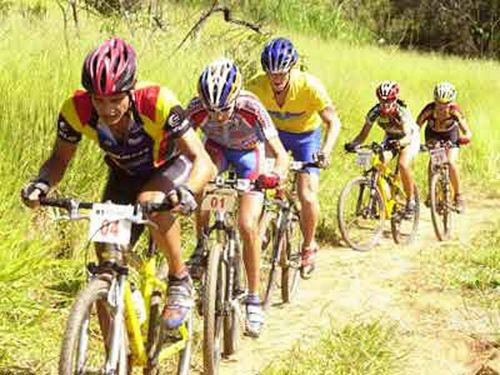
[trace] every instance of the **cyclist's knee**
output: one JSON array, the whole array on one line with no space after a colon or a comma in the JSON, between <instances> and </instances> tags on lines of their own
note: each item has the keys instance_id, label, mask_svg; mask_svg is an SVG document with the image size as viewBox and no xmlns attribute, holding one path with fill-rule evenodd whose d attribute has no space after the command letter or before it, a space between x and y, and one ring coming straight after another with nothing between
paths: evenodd
<instances>
[{"instance_id":1,"label":"cyclist's knee","mask_svg":"<svg viewBox=\"0 0 500 375\"><path fill-rule=\"evenodd\" d=\"M239 220L239 227L240 233L243 238L253 238L253 237L258 235L258 228L259 230L258 221L256 217L250 216L240 215Z\"/></svg>"},{"instance_id":2,"label":"cyclist's knee","mask_svg":"<svg viewBox=\"0 0 500 375\"><path fill-rule=\"evenodd\" d=\"M311 189L303 189L303 190L299 192L299 199L302 205L311 206L316 205L318 202L317 193L316 193Z\"/></svg>"}]
</instances>

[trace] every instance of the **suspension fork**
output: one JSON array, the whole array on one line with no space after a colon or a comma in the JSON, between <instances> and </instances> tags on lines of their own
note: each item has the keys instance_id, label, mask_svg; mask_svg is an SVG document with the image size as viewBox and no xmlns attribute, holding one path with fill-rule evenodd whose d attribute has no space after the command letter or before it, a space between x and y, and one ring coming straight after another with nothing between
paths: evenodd
<instances>
[{"instance_id":1,"label":"suspension fork","mask_svg":"<svg viewBox=\"0 0 500 375\"><path fill-rule=\"evenodd\" d=\"M115 278L114 278L108 293L108 303L114 311L110 333L110 343L108 360L105 367L105 374L114 374L117 368L121 353L121 350L124 338L124 320L125 306L124 302L125 290L126 274L120 274Z\"/></svg>"}]
</instances>

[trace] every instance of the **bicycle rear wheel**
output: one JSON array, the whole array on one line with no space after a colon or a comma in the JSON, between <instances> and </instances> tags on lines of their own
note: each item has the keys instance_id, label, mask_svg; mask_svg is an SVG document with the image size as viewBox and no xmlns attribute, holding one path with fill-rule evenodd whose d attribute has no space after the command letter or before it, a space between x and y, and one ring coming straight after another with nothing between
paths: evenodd
<instances>
[{"instance_id":1,"label":"bicycle rear wheel","mask_svg":"<svg viewBox=\"0 0 500 375\"><path fill-rule=\"evenodd\" d=\"M220 361L222 354L223 334L224 305L226 285L226 268L224 263L221 258L223 248L221 243L216 243L209 250L208 262L205 274L203 297L203 351L204 373L208 375L218 374Z\"/></svg>"},{"instance_id":2,"label":"bicycle rear wheel","mask_svg":"<svg viewBox=\"0 0 500 375\"><path fill-rule=\"evenodd\" d=\"M300 279L301 256L302 240L302 235L300 227L300 220L298 212L292 211L289 215L285 231L279 238L278 244L281 248L280 261L282 271L281 278L281 293L283 302L288 303L292 301L297 292Z\"/></svg>"},{"instance_id":3,"label":"bicycle rear wheel","mask_svg":"<svg viewBox=\"0 0 500 375\"><path fill-rule=\"evenodd\" d=\"M104 373L106 362L108 357L109 343L105 342L105 337L110 334L103 334L103 330L110 332L113 322L111 310L106 308L110 283L100 279L94 279L79 293L71 310L67 323L61 350L59 365L59 375L65 375L84 374L89 375ZM121 326L122 339L120 343L118 366L116 370L117 375L128 375L127 345L125 325ZM97 303L100 307L98 313Z\"/></svg>"},{"instance_id":4,"label":"bicycle rear wheel","mask_svg":"<svg viewBox=\"0 0 500 375\"><path fill-rule=\"evenodd\" d=\"M448 182L444 181L442 173L434 173L431 179L430 188L430 200L431 206L430 206L432 222L436 236L439 241L444 241L449 239L450 237L452 225L452 205L451 188Z\"/></svg>"},{"instance_id":5,"label":"bicycle rear wheel","mask_svg":"<svg viewBox=\"0 0 500 375\"><path fill-rule=\"evenodd\" d=\"M345 186L340 194L337 211L337 217L342 237L349 247L355 250L362 251L370 250L378 241L382 235L385 217L385 212L383 200L380 191L375 187L371 187L371 180L364 177L358 177L348 182Z\"/></svg>"},{"instance_id":6,"label":"bicycle rear wheel","mask_svg":"<svg viewBox=\"0 0 500 375\"><path fill-rule=\"evenodd\" d=\"M263 309L267 309L271 301L273 292L276 287L277 281L278 266L275 255L277 251L275 247L277 243L277 216L275 212L265 211L261 223L261 234L262 246L260 268L260 296Z\"/></svg>"},{"instance_id":7,"label":"bicycle rear wheel","mask_svg":"<svg viewBox=\"0 0 500 375\"><path fill-rule=\"evenodd\" d=\"M416 185L414 186L415 204L415 210L412 216L408 216L406 213L406 194L401 190L396 191L394 199L396 199L392 210L391 219L391 230L394 242L398 244L405 245L411 243L414 239L418 229L420 212L420 204L419 193Z\"/></svg>"}]
</instances>

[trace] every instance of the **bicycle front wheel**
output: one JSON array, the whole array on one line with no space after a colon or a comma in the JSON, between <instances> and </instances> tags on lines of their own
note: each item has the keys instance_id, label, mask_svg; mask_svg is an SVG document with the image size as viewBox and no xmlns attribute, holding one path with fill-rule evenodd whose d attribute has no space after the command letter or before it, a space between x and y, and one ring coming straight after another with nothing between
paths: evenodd
<instances>
[{"instance_id":1,"label":"bicycle front wheel","mask_svg":"<svg viewBox=\"0 0 500 375\"><path fill-rule=\"evenodd\" d=\"M302 240L302 235L300 227L300 220L298 212L292 211L289 215L284 233L282 233L279 237L277 245L281 248L280 253L280 262L282 271L281 278L281 293L283 302L288 303L292 301L297 292L300 279L301 256Z\"/></svg>"},{"instance_id":2,"label":"bicycle front wheel","mask_svg":"<svg viewBox=\"0 0 500 375\"><path fill-rule=\"evenodd\" d=\"M262 242L260 276L260 295L263 309L267 309L270 304L273 292L276 286L277 280L278 265L276 261L276 248L275 248L277 240L277 216L275 212L265 211L260 224L261 226L261 233L260 237Z\"/></svg>"},{"instance_id":3,"label":"bicycle front wheel","mask_svg":"<svg viewBox=\"0 0 500 375\"><path fill-rule=\"evenodd\" d=\"M203 297L203 351L204 373L208 375L218 374L220 361L222 354L222 331L224 316L224 305L226 285L226 267L221 258L223 248L221 243L216 243L210 248L207 267L205 274Z\"/></svg>"},{"instance_id":4,"label":"bicycle front wheel","mask_svg":"<svg viewBox=\"0 0 500 375\"><path fill-rule=\"evenodd\" d=\"M391 216L391 231L395 243L403 245L407 245L413 241L417 232L419 223L420 205L419 193L416 185L414 185L415 212L411 215L406 214L406 195L402 190L398 190L395 195L395 200Z\"/></svg>"},{"instance_id":5,"label":"bicycle front wheel","mask_svg":"<svg viewBox=\"0 0 500 375\"><path fill-rule=\"evenodd\" d=\"M343 189L340 195L337 210L337 217L341 234L343 239L351 249L362 251L366 251L371 249L379 240L382 235L385 217L385 212L383 200L378 188L371 186L371 180L364 177L358 177L348 182Z\"/></svg>"},{"instance_id":6,"label":"bicycle front wheel","mask_svg":"<svg viewBox=\"0 0 500 375\"><path fill-rule=\"evenodd\" d=\"M434 173L431 179L430 188L430 206L432 222L436 236L439 241L449 240L452 226L452 205L451 188L448 182L444 181L444 176L440 173Z\"/></svg>"},{"instance_id":7,"label":"bicycle front wheel","mask_svg":"<svg viewBox=\"0 0 500 375\"><path fill-rule=\"evenodd\" d=\"M69 315L64 336L59 363L59 375L88 374L104 374L105 370L110 343L106 339L109 335L113 322L111 311L107 307L107 300L109 284L106 280L94 279L78 295ZM128 371L126 336L124 324L120 329L122 329L117 367L114 372L119 375L126 375Z\"/></svg>"}]
</instances>

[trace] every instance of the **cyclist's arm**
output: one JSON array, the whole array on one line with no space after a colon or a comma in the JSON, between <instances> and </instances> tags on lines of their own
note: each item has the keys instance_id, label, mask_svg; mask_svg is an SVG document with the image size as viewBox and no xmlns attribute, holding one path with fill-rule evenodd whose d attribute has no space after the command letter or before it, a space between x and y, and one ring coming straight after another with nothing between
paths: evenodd
<instances>
[{"instance_id":1,"label":"cyclist's arm","mask_svg":"<svg viewBox=\"0 0 500 375\"><path fill-rule=\"evenodd\" d=\"M52 188L54 186L61 181L68 166L75 154L78 144L68 142L60 138L57 138L50 157L43 163L38 175L38 179L47 181Z\"/></svg>"},{"instance_id":2,"label":"cyclist's arm","mask_svg":"<svg viewBox=\"0 0 500 375\"><path fill-rule=\"evenodd\" d=\"M420 129L427 121L429 116L429 112L425 107L420 113L417 118L416 122Z\"/></svg>"},{"instance_id":3,"label":"cyclist's arm","mask_svg":"<svg viewBox=\"0 0 500 375\"><path fill-rule=\"evenodd\" d=\"M275 158L274 172L280 176L284 178L286 175L288 168L289 161L289 157L287 153L278 136L274 136L267 139L267 147L271 152Z\"/></svg>"},{"instance_id":4,"label":"cyclist's arm","mask_svg":"<svg viewBox=\"0 0 500 375\"><path fill-rule=\"evenodd\" d=\"M192 128L189 128L182 136L177 139L177 144L181 153L187 156L192 161L192 168L186 184L192 192L196 193L200 192L207 183L216 176L217 170L210 157L206 151L200 139Z\"/></svg>"},{"instance_id":5,"label":"cyclist's arm","mask_svg":"<svg viewBox=\"0 0 500 375\"><path fill-rule=\"evenodd\" d=\"M464 116L461 111L457 110L455 114L456 119L457 118L460 131L462 132L464 137L469 139L470 140L472 136L472 133Z\"/></svg>"},{"instance_id":6,"label":"cyclist's arm","mask_svg":"<svg viewBox=\"0 0 500 375\"><path fill-rule=\"evenodd\" d=\"M364 124L363 127L358 135L353 139L352 143L357 144L361 144L365 141L369 134L373 124L370 120L366 119Z\"/></svg>"},{"instance_id":7,"label":"cyclist's arm","mask_svg":"<svg viewBox=\"0 0 500 375\"><path fill-rule=\"evenodd\" d=\"M326 126L327 130L324 143L322 149L323 154L328 158L331 153L334 145L338 136L341 127L341 123L339 118L333 106L330 105L318 112Z\"/></svg>"}]
</instances>

